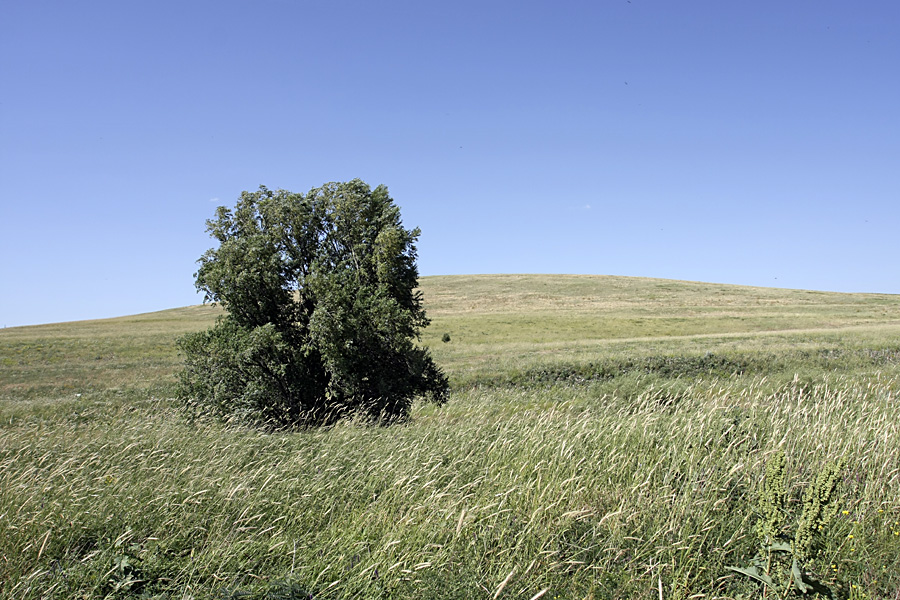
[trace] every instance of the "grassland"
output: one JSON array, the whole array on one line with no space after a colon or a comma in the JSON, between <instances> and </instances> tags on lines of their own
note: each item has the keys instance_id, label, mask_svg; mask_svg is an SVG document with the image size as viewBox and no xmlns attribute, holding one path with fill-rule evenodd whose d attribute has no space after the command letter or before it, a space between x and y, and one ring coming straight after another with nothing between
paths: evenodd
<instances>
[{"instance_id":1,"label":"grassland","mask_svg":"<svg viewBox=\"0 0 900 600\"><path fill-rule=\"evenodd\" d=\"M170 397L179 360L172 340L179 334L209 326L218 314L216 307L192 307L117 319L0 330L0 598L714 598L755 597L759 588L726 567L745 564L757 549L752 525L766 461L777 449L785 450L795 504L827 461L845 460L836 518L824 532L823 554L809 567L852 598L900 598L900 297L766 289L634 278L511 275L423 278L421 285L432 322L422 338L451 378L454 390L446 406L416 405L410 423L384 428L345 423L329 429L273 434L184 419Z\"/></svg>"}]
</instances>

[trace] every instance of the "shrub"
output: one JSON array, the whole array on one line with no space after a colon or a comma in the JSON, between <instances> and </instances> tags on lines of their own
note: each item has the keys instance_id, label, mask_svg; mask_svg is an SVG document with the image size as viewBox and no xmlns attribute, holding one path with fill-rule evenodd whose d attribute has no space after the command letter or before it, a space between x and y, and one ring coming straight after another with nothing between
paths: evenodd
<instances>
[{"instance_id":1,"label":"shrub","mask_svg":"<svg viewBox=\"0 0 900 600\"><path fill-rule=\"evenodd\" d=\"M227 312L211 330L187 335L178 341L186 362L180 377L179 397L197 412L275 428L331 422L344 416L361 414L380 421L407 417L413 398L423 396L442 403L449 384L426 350L413 344L428 322L417 287L416 242L420 231L402 228L400 212L383 185L372 189L359 179L344 183L329 183L304 195L266 189L242 194L234 210L218 207L215 219L207 222L208 231L220 244L201 256L195 284L208 301L220 303Z\"/></svg>"}]
</instances>

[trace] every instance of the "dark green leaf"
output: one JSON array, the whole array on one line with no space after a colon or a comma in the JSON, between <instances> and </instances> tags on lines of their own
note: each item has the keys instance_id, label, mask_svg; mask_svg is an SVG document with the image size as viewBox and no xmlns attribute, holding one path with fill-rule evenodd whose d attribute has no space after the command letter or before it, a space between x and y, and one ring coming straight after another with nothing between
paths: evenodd
<instances>
[{"instance_id":1,"label":"dark green leaf","mask_svg":"<svg viewBox=\"0 0 900 600\"><path fill-rule=\"evenodd\" d=\"M806 594L809 590L809 588L804 580L804 577L798 562L796 558L792 561L792 574L794 585L800 592Z\"/></svg>"},{"instance_id":2,"label":"dark green leaf","mask_svg":"<svg viewBox=\"0 0 900 600\"><path fill-rule=\"evenodd\" d=\"M770 576L760 571L756 566L744 567L740 567L728 566L727 569L740 573L769 586L774 586L774 583Z\"/></svg>"}]
</instances>

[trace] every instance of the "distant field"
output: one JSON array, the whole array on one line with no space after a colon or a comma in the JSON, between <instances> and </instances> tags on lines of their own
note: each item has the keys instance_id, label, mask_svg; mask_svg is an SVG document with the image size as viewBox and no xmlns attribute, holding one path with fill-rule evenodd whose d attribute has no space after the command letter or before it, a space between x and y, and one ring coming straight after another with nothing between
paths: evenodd
<instances>
[{"instance_id":1,"label":"distant field","mask_svg":"<svg viewBox=\"0 0 900 600\"><path fill-rule=\"evenodd\" d=\"M900 338L900 297L888 295L846 294L734 286L627 277L543 275L486 275L424 278L421 285L433 323L423 339L458 382L474 378L495 379L500 372L559 362L582 363L608 355L701 352L720 350L779 350L809 346L890 344ZM439 343L444 332L451 334L452 344Z\"/></svg>"},{"instance_id":2,"label":"distant field","mask_svg":"<svg viewBox=\"0 0 900 600\"><path fill-rule=\"evenodd\" d=\"M121 318L0 330L0 598L660 598L758 597L756 585L725 567L745 564L755 551L752 527L766 460L779 448L786 451L796 503L826 461L845 459L837 516L826 532L823 553L810 568L850 598L900 598L900 296L799 291L621 277L534 275L422 277L421 288L432 323L421 339L451 378L452 397L445 407L415 406L410 424L385 428L345 423L330 429L272 435L213 423L186 421L170 398L179 362L174 337L212 325L220 309L203 305Z\"/></svg>"}]
</instances>

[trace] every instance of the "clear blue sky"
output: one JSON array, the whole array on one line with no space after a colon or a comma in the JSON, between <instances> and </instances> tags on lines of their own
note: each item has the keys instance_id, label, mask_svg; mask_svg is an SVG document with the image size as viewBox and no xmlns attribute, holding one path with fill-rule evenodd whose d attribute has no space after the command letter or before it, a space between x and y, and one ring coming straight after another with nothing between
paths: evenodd
<instances>
[{"instance_id":1,"label":"clear blue sky","mask_svg":"<svg viewBox=\"0 0 900 600\"><path fill-rule=\"evenodd\" d=\"M642 276L806 289L900 293L897 253L900 218L900 2L812 0L728 2L717 0L492 1L95 1L3 0L0 35L0 327L113 316L200 303L192 285L196 259L212 244L203 225L218 204L233 205L241 191L265 186L303 192L326 182L356 178L388 185L408 227L420 226L419 263L421 275L476 273L582 273Z\"/></svg>"}]
</instances>

